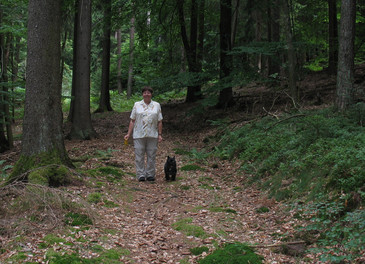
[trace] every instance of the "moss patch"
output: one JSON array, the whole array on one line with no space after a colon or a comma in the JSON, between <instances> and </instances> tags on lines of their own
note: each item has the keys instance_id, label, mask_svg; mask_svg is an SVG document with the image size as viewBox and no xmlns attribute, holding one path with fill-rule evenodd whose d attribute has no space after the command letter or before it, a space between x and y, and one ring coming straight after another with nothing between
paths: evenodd
<instances>
[{"instance_id":1,"label":"moss patch","mask_svg":"<svg viewBox=\"0 0 365 264\"><path fill-rule=\"evenodd\" d=\"M207 234L202 227L190 224L191 222L192 224L192 219L190 218L184 218L174 223L172 226L175 230L180 231L187 235L188 236L193 236L201 238L205 238L208 236Z\"/></svg>"},{"instance_id":2,"label":"moss patch","mask_svg":"<svg viewBox=\"0 0 365 264\"><path fill-rule=\"evenodd\" d=\"M209 264L213 263L226 264L259 264L263 263L263 257L258 255L254 252L252 248L247 245L240 243L235 243L231 244L227 244L222 248L216 250L211 254L198 262L201 264Z\"/></svg>"},{"instance_id":3,"label":"moss patch","mask_svg":"<svg viewBox=\"0 0 365 264\"><path fill-rule=\"evenodd\" d=\"M71 181L71 176L69 172L69 169L64 166L60 165L48 165L50 166L41 167L30 172L28 176L28 182L30 183L48 186L56 187L66 185L70 183Z\"/></svg>"},{"instance_id":4,"label":"moss patch","mask_svg":"<svg viewBox=\"0 0 365 264\"><path fill-rule=\"evenodd\" d=\"M29 175L32 174L31 178L35 183L44 185L47 182L49 185L54 186L65 184L69 179L69 175L67 167L73 168L73 165L67 155L64 158L58 150L54 149L53 151L45 152L40 153L32 156L21 155L18 161L15 165L13 170L7 181L9 183L16 181L28 181Z\"/></svg>"}]
</instances>

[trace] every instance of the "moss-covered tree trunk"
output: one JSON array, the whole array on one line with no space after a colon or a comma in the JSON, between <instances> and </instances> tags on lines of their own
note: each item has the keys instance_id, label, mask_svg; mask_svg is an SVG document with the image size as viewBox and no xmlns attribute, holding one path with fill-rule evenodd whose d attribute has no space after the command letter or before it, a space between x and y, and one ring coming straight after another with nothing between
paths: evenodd
<instances>
[{"instance_id":1,"label":"moss-covered tree trunk","mask_svg":"<svg viewBox=\"0 0 365 264\"><path fill-rule=\"evenodd\" d=\"M28 7L28 39L26 77L26 86L25 103L23 127L22 148L21 155L8 181L22 180L26 180L29 175L25 172L30 172L40 167L45 168L59 168L59 165L73 166L65 150L62 126L63 118L61 104L60 52L60 22L61 2L57 0L30 0ZM51 177L53 173L49 171L45 177ZM49 178L48 182L54 181Z\"/></svg>"}]
</instances>

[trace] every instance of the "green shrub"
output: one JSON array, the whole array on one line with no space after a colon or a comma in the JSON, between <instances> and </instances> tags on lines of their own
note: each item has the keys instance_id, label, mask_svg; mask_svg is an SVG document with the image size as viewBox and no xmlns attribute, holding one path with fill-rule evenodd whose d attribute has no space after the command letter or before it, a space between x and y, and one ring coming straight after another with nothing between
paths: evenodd
<instances>
[{"instance_id":1,"label":"green shrub","mask_svg":"<svg viewBox=\"0 0 365 264\"><path fill-rule=\"evenodd\" d=\"M240 243L235 243L231 244L226 244L221 248L216 250L211 254L198 262L201 264L209 264L213 263L222 264L258 264L263 263L263 257L258 255L254 252L252 248L247 245Z\"/></svg>"}]
</instances>

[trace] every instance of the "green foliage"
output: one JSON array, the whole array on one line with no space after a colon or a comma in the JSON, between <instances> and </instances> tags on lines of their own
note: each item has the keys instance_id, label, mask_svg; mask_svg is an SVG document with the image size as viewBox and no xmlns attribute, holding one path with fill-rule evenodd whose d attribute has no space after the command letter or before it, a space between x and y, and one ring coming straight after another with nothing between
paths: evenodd
<instances>
[{"instance_id":1,"label":"green foliage","mask_svg":"<svg viewBox=\"0 0 365 264\"><path fill-rule=\"evenodd\" d=\"M221 264L258 264L263 263L263 257L256 254L252 248L245 244L240 243L236 242L238 243L226 244L221 248L216 250L211 254L198 262L201 264L210 264L214 263Z\"/></svg>"},{"instance_id":2,"label":"green foliage","mask_svg":"<svg viewBox=\"0 0 365 264\"><path fill-rule=\"evenodd\" d=\"M0 170L0 178L4 178L3 179L7 177L8 176L7 171L9 169L13 168L13 166L11 165L4 165L6 166L2 166ZM0 166L4 164L6 161L4 160L0 160Z\"/></svg>"},{"instance_id":3,"label":"green foliage","mask_svg":"<svg viewBox=\"0 0 365 264\"><path fill-rule=\"evenodd\" d=\"M340 115L333 112L329 109L321 111L313 111L290 116L284 116L279 120L265 118L258 122L249 124L233 131L228 131L222 137L221 143L216 149L216 154L225 159L239 158L242 162L242 168L246 173L253 174L252 180L263 179L262 185L270 189L272 195L282 199L301 197L303 193L334 190L338 192L343 191L347 192L359 190L365 183L365 164L361 161L365 160L365 128L358 124L360 119L362 123L363 117L351 114L352 112L363 113L363 105L359 105L347 115ZM290 180L290 184L286 186L284 182ZM266 175L272 175L268 179Z\"/></svg>"},{"instance_id":4,"label":"green foliage","mask_svg":"<svg viewBox=\"0 0 365 264\"><path fill-rule=\"evenodd\" d=\"M303 208L303 215L308 218L310 224L304 227L299 228L298 231L303 232L315 233L320 234L316 248L310 250L316 253L320 253L320 260L324 262L328 261L332 263L341 263L345 260L351 262L355 261L362 253L365 249L365 209L359 209L352 212L346 212L344 206L338 202L326 201L328 202L316 203L312 204Z\"/></svg>"}]
</instances>

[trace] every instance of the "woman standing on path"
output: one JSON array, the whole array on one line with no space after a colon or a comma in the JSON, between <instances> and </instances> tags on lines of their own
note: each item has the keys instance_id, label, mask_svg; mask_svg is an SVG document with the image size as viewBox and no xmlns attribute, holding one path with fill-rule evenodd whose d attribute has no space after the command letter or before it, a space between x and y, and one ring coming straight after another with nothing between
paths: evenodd
<instances>
[{"instance_id":1,"label":"woman standing on path","mask_svg":"<svg viewBox=\"0 0 365 264\"><path fill-rule=\"evenodd\" d=\"M133 132L133 136L135 153L136 172L136 176L139 181L155 181L156 168L155 164L158 142L162 142L162 116L161 107L159 103L152 100L153 89L149 86L144 86L142 92L143 100L135 103L130 116L130 120L128 132L124 137L124 140L128 140ZM147 156L147 161L145 165L145 156Z\"/></svg>"}]
</instances>

